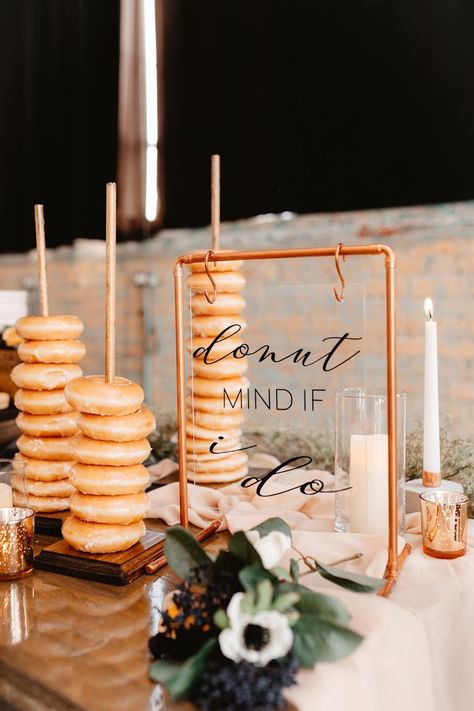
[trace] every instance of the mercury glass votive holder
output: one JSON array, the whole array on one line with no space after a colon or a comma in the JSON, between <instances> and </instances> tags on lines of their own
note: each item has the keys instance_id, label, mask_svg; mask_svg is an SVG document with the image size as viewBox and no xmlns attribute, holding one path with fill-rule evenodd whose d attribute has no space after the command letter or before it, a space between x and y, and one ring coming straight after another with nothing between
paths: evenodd
<instances>
[{"instance_id":1,"label":"mercury glass votive holder","mask_svg":"<svg viewBox=\"0 0 474 711\"><path fill-rule=\"evenodd\" d=\"M21 578L31 573L33 569L34 520L34 512L27 508L12 507L10 508L0 508L0 581Z\"/></svg>"},{"instance_id":2,"label":"mercury glass votive holder","mask_svg":"<svg viewBox=\"0 0 474 711\"><path fill-rule=\"evenodd\" d=\"M462 494L439 490L437 491L427 491L420 495L421 521L423 550L426 554L437 558L450 559L456 558L464 555L466 551L468 510L468 497Z\"/></svg>"}]
</instances>

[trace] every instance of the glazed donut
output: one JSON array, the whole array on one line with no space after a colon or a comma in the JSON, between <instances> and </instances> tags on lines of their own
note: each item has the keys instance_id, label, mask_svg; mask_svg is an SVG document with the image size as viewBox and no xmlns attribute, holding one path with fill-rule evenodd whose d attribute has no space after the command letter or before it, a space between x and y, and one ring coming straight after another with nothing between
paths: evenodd
<instances>
[{"instance_id":1,"label":"glazed donut","mask_svg":"<svg viewBox=\"0 0 474 711\"><path fill-rule=\"evenodd\" d=\"M193 421L196 425L208 428L212 431L227 428L234 429L239 427L244 420L244 416L241 410L233 412L230 408L224 413L210 413L197 410L192 414L188 415L189 421Z\"/></svg>"},{"instance_id":2,"label":"glazed donut","mask_svg":"<svg viewBox=\"0 0 474 711\"><path fill-rule=\"evenodd\" d=\"M235 438L241 436L241 429L221 427L213 430L208 428L204 428L192 423L188 420L186 423L186 432L188 436L200 439L216 441L219 436L223 436L226 443L228 439Z\"/></svg>"},{"instance_id":3,"label":"glazed donut","mask_svg":"<svg viewBox=\"0 0 474 711\"><path fill-rule=\"evenodd\" d=\"M15 406L20 410L36 415L54 415L62 413L69 413L74 410L67 402L64 394L64 390L39 391L20 389L15 393L14 400Z\"/></svg>"},{"instance_id":4,"label":"glazed donut","mask_svg":"<svg viewBox=\"0 0 474 711\"><path fill-rule=\"evenodd\" d=\"M226 272L221 271L213 273L213 278L216 285L217 293L229 293L240 292L243 288L246 281L244 276L239 271L228 271ZM209 278L205 272L195 272L188 276L187 281L188 288L191 289L193 294L203 294L212 288Z\"/></svg>"},{"instance_id":5,"label":"glazed donut","mask_svg":"<svg viewBox=\"0 0 474 711\"><path fill-rule=\"evenodd\" d=\"M11 487L20 492L26 491L29 496L31 494L39 497L62 498L69 498L74 491L74 488L67 479L52 481L39 481L23 477L21 474L14 473L11 477Z\"/></svg>"},{"instance_id":6,"label":"glazed donut","mask_svg":"<svg viewBox=\"0 0 474 711\"><path fill-rule=\"evenodd\" d=\"M129 466L139 464L147 458L150 452L151 448L147 439L143 439L127 442L109 442L97 440L81 435L76 435L76 438L72 438L71 449L72 456L81 463L86 464L113 466Z\"/></svg>"},{"instance_id":7,"label":"glazed donut","mask_svg":"<svg viewBox=\"0 0 474 711\"><path fill-rule=\"evenodd\" d=\"M226 393L235 400L241 391L245 391L248 387L249 383L247 379L243 377L226 380L214 380L207 378L194 377L189 379L187 384L191 389L195 396L206 398L216 398L222 403L228 403L227 399L224 399Z\"/></svg>"},{"instance_id":8,"label":"glazed donut","mask_svg":"<svg viewBox=\"0 0 474 711\"><path fill-rule=\"evenodd\" d=\"M229 354L244 343L237 337L230 337L218 341L212 345L212 348L209 357L210 361ZM207 348L213 343L213 339L211 337L203 338L195 336L187 341L186 348L192 354L194 359L203 358L205 353L201 352L198 356L194 355L198 349Z\"/></svg>"},{"instance_id":9,"label":"glazed donut","mask_svg":"<svg viewBox=\"0 0 474 711\"><path fill-rule=\"evenodd\" d=\"M75 364L54 364L32 363L20 363L14 367L11 373L11 378L13 382L17 387L36 391L63 389L67 383L76 378L79 378L82 374L81 368Z\"/></svg>"},{"instance_id":10,"label":"glazed donut","mask_svg":"<svg viewBox=\"0 0 474 711\"><path fill-rule=\"evenodd\" d=\"M58 315L54 316L28 316L20 318L15 324L15 328L18 334L22 339L37 340L75 340L82 334L84 326L80 319L75 316L67 315Z\"/></svg>"},{"instance_id":11,"label":"glazed donut","mask_svg":"<svg viewBox=\"0 0 474 711\"><path fill-rule=\"evenodd\" d=\"M140 464L131 466L120 467L89 465L75 463L70 470L70 482L81 492L86 494L114 496L128 494L136 494L142 491L149 483L149 475L146 467Z\"/></svg>"},{"instance_id":12,"label":"glazed donut","mask_svg":"<svg viewBox=\"0 0 474 711\"><path fill-rule=\"evenodd\" d=\"M142 492L137 494L111 496L89 495L76 491L70 498L69 506L72 513L83 521L121 525L125 525L139 521L143 519L148 511L150 503L146 494Z\"/></svg>"},{"instance_id":13,"label":"glazed donut","mask_svg":"<svg viewBox=\"0 0 474 711\"><path fill-rule=\"evenodd\" d=\"M148 408L142 406L140 410L129 415L117 416L105 416L82 413L79 413L77 422L78 426L83 434L92 439L117 442L127 442L146 438L155 428L156 424L154 416Z\"/></svg>"},{"instance_id":14,"label":"glazed donut","mask_svg":"<svg viewBox=\"0 0 474 711\"><path fill-rule=\"evenodd\" d=\"M218 455L222 456L224 452L238 448L240 440L238 435L231 437L226 436L224 440L218 440L214 437L203 439L188 437L186 439L186 446L188 457L198 460L202 460L214 457ZM210 446L217 441L218 445L214 448L215 454L210 453Z\"/></svg>"},{"instance_id":15,"label":"glazed donut","mask_svg":"<svg viewBox=\"0 0 474 711\"><path fill-rule=\"evenodd\" d=\"M192 472L201 474L226 472L230 470L235 470L247 465L248 457L245 452L236 452L223 457L215 458L215 460L188 460L189 467Z\"/></svg>"},{"instance_id":16,"label":"glazed donut","mask_svg":"<svg viewBox=\"0 0 474 711\"><path fill-rule=\"evenodd\" d=\"M223 398L208 398L194 397L190 394L187 399L187 404L196 412L218 414L230 414L234 412L241 412L243 403L240 403L240 397L231 404L226 400L225 405L223 402Z\"/></svg>"},{"instance_id":17,"label":"glazed donut","mask_svg":"<svg viewBox=\"0 0 474 711\"><path fill-rule=\"evenodd\" d=\"M241 268L243 261L239 260L214 262L211 255L208 261L208 267L210 272L229 271L236 271ZM205 264L204 261L196 263L190 265L192 272L205 272ZM224 254L230 250L215 250L215 253ZM202 250L202 256L204 260L206 252Z\"/></svg>"},{"instance_id":18,"label":"glazed donut","mask_svg":"<svg viewBox=\"0 0 474 711\"><path fill-rule=\"evenodd\" d=\"M69 460L73 459L70 449L74 437L32 437L23 433L17 440L17 445L20 453L34 459L51 460Z\"/></svg>"},{"instance_id":19,"label":"glazed donut","mask_svg":"<svg viewBox=\"0 0 474 711\"><path fill-rule=\"evenodd\" d=\"M77 413L74 412L55 415L34 415L26 413L21 413L17 416L16 421L17 426L24 434L35 437L50 437L71 436L77 433Z\"/></svg>"},{"instance_id":20,"label":"glazed donut","mask_svg":"<svg viewBox=\"0 0 474 711\"><path fill-rule=\"evenodd\" d=\"M2 338L5 342L8 347L14 348L18 346L22 341L22 340L18 335L14 327L11 326L4 329L2 333Z\"/></svg>"},{"instance_id":21,"label":"glazed donut","mask_svg":"<svg viewBox=\"0 0 474 711\"><path fill-rule=\"evenodd\" d=\"M17 452L13 460L13 467L14 471L26 476L30 479L47 482L52 481L67 479L72 462L71 460L61 461L54 461L38 459L33 459Z\"/></svg>"},{"instance_id":22,"label":"glazed donut","mask_svg":"<svg viewBox=\"0 0 474 711\"><path fill-rule=\"evenodd\" d=\"M188 472L188 480L198 484L229 483L240 480L247 476L248 472L248 468L246 465L237 469L218 473L198 473Z\"/></svg>"},{"instance_id":23,"label":"glazed donut","mask_svg":"<svg viewBox=\"0 0 474 711\"><path fill-rule=\"evenodd\" d=\"M77 550L90 553L105 553L125 551L139 541L146 533L145 524L141 521L127 525L121 525L101 524L82 521L74 516L70 516L64 522L62 528L62 534L67 543Z\"/></svg>"},{"instance_id":24,"label":"glazed donut","mask_svg":"<svg viewBox=\"0 0 474 711\"><path fill-rule=\"evenodd\" d=\"M36 496L32 494L25 495L25 494L14 489L13 496L15 506L17 506L29 508L36 512L50 513L67 510L69 507L69 499L65 497L60 497Z\"/></svg>"},{"instance_id":25,"label":"glazed donut","mask_svg":"<svg viewBox=\"0 0 474 711\"><path fill-rule=\"evenodd\" d=\"M239 314L244 310L246 302L240 294L236 293L218 293L217 297L214 303L209 303L204 294L195 294L191 299L191 309L194 315L221 315L228 316L234 314Z\"/></svg>"},{"instance_id":26,"label":"glazed donut","mask_svg":"<svg viewBox=\"0 0 474 711\"><path fill-rule=\"evenodd\" d=\"M67 385L65 389L66 399L74 408L83 413L102 415L127 415L135 412L141 407L144 397L144 392L139 385L123 377L115 377L114 383L106 383L104 375L94 375L78 378Z\"/></svg>"},{"instance_id":27,"label":"glazed donut","mask_svg":"<svg viewBox=\"0 0 474 711\"><path fill-rule=\"evenodd\" d=\"M193 366L195 376L208 379L217 380L226 380L236 378L245 374L248 368L248 363L246 359L237 359L232 356L219 361L207 363L200 359L196 359Z\"/></svg>"},{"instance_id":28,"label":"glazed donut","mask_svg":"<svg viewBox=\"0 0 474 711\"><path fill-rule=\"evenodd\" d=\"M84 344L77 340L62 340L52 341L28 340L20 343L18 350L19 357L22 361L30 363L75 363L79 361L84 357L86 350Z\"/></svg>"},{"instance_id":29,"label":"glazed donut","mask_svg":"<svg viewBox=\"0 0 474 711\"><path fill-rule=\"evenodd\" d=\"M247 322L239 315L226 316L218 315L204 315L202 316L194 316L191 320L190 324L192 333L196 336L203 337L214 337L218 335L227 328L232 325L236 324L240 326L240 333L247 327Z\"/></svg>"}]
</instances>

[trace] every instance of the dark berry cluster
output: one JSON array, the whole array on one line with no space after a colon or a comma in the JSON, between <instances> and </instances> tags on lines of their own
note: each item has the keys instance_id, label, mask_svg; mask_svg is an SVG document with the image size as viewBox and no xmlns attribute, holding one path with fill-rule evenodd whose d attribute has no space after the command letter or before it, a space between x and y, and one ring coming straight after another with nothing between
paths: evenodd
<instances>
[{"instance_id":1,"label":"dark berry cluster","mask_svg":"<svg viewBox=\"0 0 474 711\"><path fill-rule=\"evenodd\" d=\"M172 601L162 613L159 633L150 639L149 646L151 652L155 658L170 657L179 661L187 658L197 652L211 635L216 635L218 631L213 622L214 613L219 609L226 609L233 594L242 589L236 574L224 571L214 577L206 586L203 581L207 579L209 574L208 570L197 568L193 572L192 581L185 581L179 585L173 596Z\"/></svg>"},{"instance_id":2,"label":"dark berry cluster","mask_svg":"<svg viewBox=\"0 0 474 711\"><path fill-rule=\"evenodd\" d=\"M295 684L298 665L293 655L288 655L282 659L274 660L264 667L259 667L247 662L241 662L237 664L222 660L209 664L192 691L192 700L201 711L247 711L275 711L283 708L285 702L282 693L283 688Z\"/></svg>"}]
</instances>

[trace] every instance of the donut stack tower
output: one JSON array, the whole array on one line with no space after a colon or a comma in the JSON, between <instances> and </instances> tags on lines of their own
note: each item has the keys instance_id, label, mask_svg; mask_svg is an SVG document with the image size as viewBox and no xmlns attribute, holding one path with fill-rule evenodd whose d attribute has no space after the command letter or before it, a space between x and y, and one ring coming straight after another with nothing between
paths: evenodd
<instances>
[{"instance_id":1,"label":"donut stack tower","mask_svg":"<svg viewBox=\"0 0 474 711\"><path fill-rule=\"evenodd\" d=\"M247 362L245 358L234 357L232 352L241 345L240 334L246 329L246 323L242 315L245 305L241 292L245 284L245 277L239 272L243 262L235 261L214 262L210 256L207 267L215 283L215 294L204 262L193 264L186 283L191 291L191 325L192 337L187 345L192 357L192 376L188 382L189 390L186 429L187 466L188 478L198 483L225 483L243 478L248 472L248 455L241 451L228 452L240 448L241 425L244 418L242 410L242 392L249 386L246 378ZM220 166L219 156L212 156L211 208L212 240L213 252L218 252L219 232L219 188ZM210 452L212 443L219 443L213 447Z\"/></svg>"},{"instance_id":2,"label":"donut stack tower","mask_svg":"<svg viewBox=\"0 0 474 711\"><path fill-rule=\"evenodd\" d=\"M80 432L72 441L71 451L75 461L71 469L71 480L76 490L71 496L70 507L73 516L68 517L62 527L63 538L75 549L91 553L110 553L126 550L136 543L146 532L143 520L149 508L149 502L144 490L148 482L148 473L142 463L151 451L146 437L155 428L155 421L151 412L143 405L144 394L141 387L127 379L115 376L115 242L116 186L111 182L107 186L107 277L106 300L106 352L105 375L83 377L68 383L65 393L69 405L79 411L77 422Z\"/></svg>"},{"instance_id":3,"label":"donut stack tower","mask_svg":"<svg viewBox=\"0 0 474 711\"><path fill-rule=\"evenodd\" d=\"M76 414L65 399L64 388L69 381L82 375L82 369L76 364L85 356L86 348L78 339L83 331L83 323L75 316L50 316L48 306L43 205L35 205L35 213L41 316L31 316L20 318L14 327L22 341L17 350L22 362L12 370L11 377L18 389L15 395L15 405L21 411L16 420L18 426L22 433L17 442L20 453L16 455L13 463L14 471L12 478L15 505L28 506L35 511L45 513L69 509L69 496L74 491L69 481L69 468L72 463L69 448L72 437L77 433Z\"/></svg>"},{"instance_id":4,"label":"donut stack tower","mask_svg":"<svg viewBox=\"0 0 474 711\"><path fill-rule=\"evenodd\" d=\"M73 381L66 386L66 397L71 406L79 410L78 425L80 432L71 442L71 451L75 461L71 468L71 481L75 489L70 500L70 508L73 515L64 522L62 532L66 541L77 550L94 553L110 553L128 549L145 534L144 518L149 508L149 502L144 490L149 480L147 469L142 463L150 453L150 446L146 437L155 428L155 421L151 412L142 405L144 394L140 386L124 378L115 377L110 384L104 376L86 376Z\"/></svg>"}]
</instances>

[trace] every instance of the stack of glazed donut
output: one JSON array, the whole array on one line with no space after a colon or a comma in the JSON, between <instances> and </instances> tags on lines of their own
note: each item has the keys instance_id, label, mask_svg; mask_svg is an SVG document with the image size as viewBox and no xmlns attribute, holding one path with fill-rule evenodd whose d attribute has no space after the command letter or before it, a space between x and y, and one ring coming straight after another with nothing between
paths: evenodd
<instances>
[{"instance_id":1,"label":"stack of glazed donut","mask_svg":"<svg viewBox=\"0 0 474 711\"><path fill-rule=\"evenodd\" d=\"M205 362L204 354L193 358L193 376L188 382L189 390L186 429L187 437L186 441L188 477L198 483L219 483L230 482L243 478L248 472L248 455L243 451L227 452L240 449L241 425L244 419L239 396L240 390L249 387L246 377L247 359L226 355L243 343L237 334L216 342ZM242 262L232 261L212 262L212 257L207 264L215 282L217 297L212 305L207 299L205 293L212 293L212 287L203 262L191 265L192 273L188 276L187 285L192 290L191 303L192 318L191 323L192 337L186 346L193 355L199 349L207 348L223 330L234 324L239 324L241 333L247 325L241 314L246 302L240 293L245 285L245 277L239 272ZM209 451L213 442L217 442L216 453Z\"/></svg>"},{"instance_id":2,"label":"stack of glazed donut","mask_svg":"<svg viewBox=\"0 0 474 711\"><path fill-rule=\"evenodd\" d=\"M85 356L85 347L78 339L83 331L83 323L75 316L61 315L57 316L29 316L18 319L15 329L22 340L18 347L18 354L22 361L12 370L11 377L18 389L14 399L16 407L21 411L16 421L22 433L17 442L20 453L16 455L13 464L15 471L12 477L15 505L27 505L33 510L45 513L69 509L69 497L73 490L68 478L72 458L69 448L70 443L77 430L77 415L66 401L64 389L68 382L82 375L82 371L77 363Z\"/></svg>"},{"instance_id":3,"label":"stack of glazed donut","mask_svg":"<svg viewBox=\"0 0 474 711\"><path fill-rule=\"evenodd\" d=\"M149 456L150 446L146 437L156 428L153 414L143 404L144 393L140 386L125 378L115 377L111 383L107 382L104 376L86 376L70 382L66 388L66 398L70 406L79 412L77 422L80 432L71 442L71 452L75 462L71 468L70 478L75 490L70 499L70 508L73 515L67 518L62 527L63 538L75 549L91 553L108 553L126 550L137 542L145 533L144 519L149 507L148 499L144 491L149 479L146 467L141 463Z\"/></svg>"}]
</instances>

